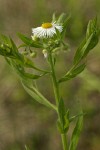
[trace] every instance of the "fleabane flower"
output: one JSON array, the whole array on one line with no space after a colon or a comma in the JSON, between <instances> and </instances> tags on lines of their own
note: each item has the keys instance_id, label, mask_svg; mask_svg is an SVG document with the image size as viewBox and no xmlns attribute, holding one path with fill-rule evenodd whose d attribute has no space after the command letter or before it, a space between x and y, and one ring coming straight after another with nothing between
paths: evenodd
<instances>
[{"instance_id":1,"label":"fleabane flower","mask_svg":"<svg viewBox=\"0 0 100 150\"><path fill-rule=\"evenodd\" d=\"M33 35L39 38L49 38L54 36L55 33L56 35L56 29L60 32L62 32L63 28L61 25L54 23L56 22L52 23L46 22L48 23L43 23L40 27L34 28L32 28L32 31Z\"/></svg>"}]
</instances>

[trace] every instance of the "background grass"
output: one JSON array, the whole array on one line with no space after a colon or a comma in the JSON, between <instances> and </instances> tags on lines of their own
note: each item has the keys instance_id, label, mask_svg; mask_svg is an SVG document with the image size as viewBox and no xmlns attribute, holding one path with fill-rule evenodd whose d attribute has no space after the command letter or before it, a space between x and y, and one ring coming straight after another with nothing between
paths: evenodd
<instances>
[{"instance_id":1,"label":"background grass","mask_svg":"<svg viewBox=\"0 0 100 150\"><path fill-rule=\"evenodd\" d=\"M57 117L52 111L39 104L32 99L24 90L17 76L6 63L3 57L0 56L0 87L1 85L0 92L0 150L24 150L25 143L32 150L60 150L61 148L60 137L55 124ZM64 73L65 68L67 70L70 66L76 49L78 45L81 41L85 34L86 29L88 21L97 15L98 17L98 23L100 26L100 0L60 0L55 1L53 0L4 0L0 0L0 33L2 33L11 36L15 41L19 45L20 41L16 35L17 32L20 32L27 35L27 36L31 36L31 28L41 25L41 23L47 21L51 21L52 13L56 12L57 16L58 15L63 12L67 13L67 14L71 13L71 19L67 30L66 39L70 44L70 52L64 53L60 53L57 60L58 60L57 70L58 76ZM84 109L87 113L84 120L84 127L78 147L78 150L99 150L100 146L100 81L100 41L97 46L89 55L87 59L87 69L83 73L73 80L67 82L61 86L62 90L61 94L62 94L66 103L66 107L69 107L71 110L71 114L77 113L79 100L82 104ZM49 79L41 78L38 82L40 89L48 99L53 102L54 101L51 82ZM45 67L45 61L41 51L38 51L38 57L34 60L40 67ZM73 123L69 132L69 139L71 134L74 124Z\"/></svg>"}]
</instances>

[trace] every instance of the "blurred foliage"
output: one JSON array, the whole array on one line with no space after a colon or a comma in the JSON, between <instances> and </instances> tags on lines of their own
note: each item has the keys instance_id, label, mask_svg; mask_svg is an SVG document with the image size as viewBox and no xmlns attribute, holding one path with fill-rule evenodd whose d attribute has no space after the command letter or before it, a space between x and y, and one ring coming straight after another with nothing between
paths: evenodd
<instances>
[{"instance_id":1,"label":"blurred foliage","mask_svg":"<svg viewBox=\"0 0 100 150\"><path fill-rule=\"evenodd\" d=\"M30 149L37 150L48 150L52 149L59 150L61 149L60 144L60 138L58 134L57 134L55 122L56 118L55 114L39 104L32 100L30 96L25 92L19 81L17 77L1 56L0 57L1 68L0 71L0 81L1 85L0 92L0 150L25 150L25 143ZM85 33L88 21L93 18L97 15L98 19L98 23L100 26L100 0L76 0L59 0L56 2L52 0L27 0L0 0L0 33L6 34L11 36L16 42L16 43L20 43L16 35L17 32L20 32L29 36L31 36L31 28L38 26L43 22L47 21L51 21L51 17L54 12L58 15L63 12L71 15L71 19L67 30L66 39L70 43L70 47L71 53L67 53L63 54L62 51L58 57L59 65L58 63L57 67L58 76L63 73L64 68L69 68L77 45L81 42L81 40L85 35ZM81 102L87 115L85 116L84 125L84 130L80 142L78 149L84 150L99 150L100 146L100 126L99 128L100 120L100 78L100 41L98 46L94 49L88 57L87 64L87 69L75 79L66 83L61 85L62 90L62 94L64 98L66 103L66 107L70 107L72 110L71 114L77 112L78 103ZM47 78L48 79L43 78L38 81L39 87L46 97L53 101L53 94L51 86L51 81ZM39 50L38 53L39 57L35 60L38 64L45 68L45 61L42 54ZM73 125L69 132L69 137L72 131ZM60 69L61 73L58 72Z\"/></svg>"}]
</instances>

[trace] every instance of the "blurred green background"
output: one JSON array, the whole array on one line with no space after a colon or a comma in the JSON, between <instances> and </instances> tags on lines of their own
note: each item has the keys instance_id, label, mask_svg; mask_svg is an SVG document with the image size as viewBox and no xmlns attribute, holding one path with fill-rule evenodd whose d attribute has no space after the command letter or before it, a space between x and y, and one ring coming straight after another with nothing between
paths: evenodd
<instances>
[{"instance_id":1,"label":"blurred green background","mask_svg":"<svg viewBox=\"0 0 100 150\"><path fill-rule=\"evenodd\" d=\"M17 76L7 64L4 59L4 58L0 56L0 87L1 85L0 92L0 150L25 150L25 144L32 150L61 150L60 136L56 128L56 122L57 116L53 111L48 109L34 101L24 90ZM31 28L38 26L43 22L51 21L52 14L55 12L58 15L64 12L68 14L71 13L71 19L69 23L66 36L66 40L70 45L70 52L64 53L60 53L58 59L57 72L61 71L61 74L70 67L75 51L78 45L81 41L85 34L86 29L88 21L97 15L98 17L98 23L100 26L100 0L56 0L58 1L50 0L0 0L0 33L2 33L11 36L17 44L21 43L16 34L18 31L31 37ZM88 56L87 61L87 69L75 79L62 84L62 94L66 103L66 107L70 107L71 114L77 113L79 100L81 102L83 107L87 114L84 120L84 126L80 141L79 140L78 150L100 150L100 42ZM52 102L54 101L51 82L48 78L43 78L38 81L39 87L44 95ZM40 67L45 67L45 60L41 52L39 51L39 55L35 61ZM73 123L69 132L69 139L73 128L74 124Z\"/></svg>"}]
</instances>

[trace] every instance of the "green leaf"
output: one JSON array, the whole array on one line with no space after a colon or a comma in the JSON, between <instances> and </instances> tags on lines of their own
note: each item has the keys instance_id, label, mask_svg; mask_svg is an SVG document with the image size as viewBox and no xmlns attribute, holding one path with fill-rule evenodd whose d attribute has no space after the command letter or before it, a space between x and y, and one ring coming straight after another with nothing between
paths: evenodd
<instances>
[{"instance_id":1,"label":"green leaf","mask_svg":"<svg viewBox=\"0 0 100 150\"><path fill-rule=\"evenodd\" d=\"M39 78L45 74L37 75L30 74L25 72L24 67L19 64L15 64L17 63L13 60L9 59L6 58L6 60L11 67L14 67L12 68L16 71L20 78L25 89L35 100L44 105L57 111L57 110L56 106L50 103L35 87L33 87L32 82L33 80L31 79L35 79Z\"/></svg>"},{"instance_id":2,"label":"green leaf","mask_svg":"<svg viewBox=\"0 0 100 150\"><path fill-rule=\"evenodd\" d=\"M65 121L64 118L65 112L65 108L63 99L60 99L58 107L58 109L60 120L62 124L63 128L64 126Z\"/></svg>"},{"instance_id":3,"label":"green leaf","mask_svg":"<svg viewBox=\"0 0 100 150\"><path fill-rule=\"evenodd\" d=\"M68 24L71 17L71 14L69 14L64 21L63 26L63 28L66 28Z\"/></svg>"},{"instance_id":4,"label":"green leaf","mask_svg":"<svg viewBox=\"0 0 100 150\"><path fill-rule=\"evenodd\" d=\"M61 34L57 28L55 28L57 37L59 39L61 39ZM58 46L60 45L58 44L57 44ZM59 43L59 42L58 41L58 43Z\"/></svg>"},{"instance_id":5,"label":"green leaf","mask_svg":"<svg viewBox=\"0 0 100 150\"><path fill-rule=\"evenodd\" d=\"M32 68L36 70L44 73L44 74L51 73L49 71L43 70L39 68L36 66L35 65L33 62L33 61L26 57L24 57L24 64L23 65L28 68Z\"/></svg>"},{"instance_id":6,"label":"green leaf","mask_svg":"<svg viewBox=\"0 0 100 150\"><path fill-rule=\"evenodd\" d=\"M74 59L74 64L78 64L82 59L86 57L90 50L91 50L97 45L99 38L99 31L100 31L97 25L97 19L96 18L92 20L91 20L88 25L85 39L83 41L80 45L75 54Z\"/></svg>"},{"instance_id":7,"label":"green leaf","mask_svg":"<svg viewBox=\"0 0 100 150\"><path fill-rule=\"evenodd\" d=\"M66 17L63 23L63 29L62 34L62 38L64 38L66 32L67 26L70 20L71 16L70 14L68 17Z\"/></svg>"},{"instance_id":8,"label":"green leaf","mask_svg":"<svg viewBox=\"0 0 100 150\"><path fill-rule=\"evenodd\" d=\"M95 18L94 19L89 21L87 28L86 37L87 40L89 36L93 33L93 37L91 42L88 48L90 50L94 48L97 44L99 40L99 35L100 29L98 28L97 21L97 17ZM87 50L84 54L84 57L87 55L88 51Z\"/></svg>"},{"instance_id":9,"label":"green leaf","mask_svg":"<svg viewBox=\"0 0 100 150\"><path fill-rule=\"evenodd\" d=\"M23 76L30 79L34 79L34 80L39 78L45 75L44 73L40 75L33 74L27 73L26 74L24 71Z\"/></svg>"},{"instance_id":10,"label":"green leaf","mask_svg":"<svg viewBox=\"0 0 100 150\"><path fill-rule=\"evenodd\" d=\"M67 74L65 74L65 76L60 79L59 82L59 83L62 82L67 81L75 77L79 74L84 70L86 66L85 64L86 63L82 64L79 66L70 70L69 70Z\"/></svg>"},{"instance_id":11,"label":"green leaf","mask_svg":"<svg viewBox=\"0 0 100 150\"><path fill-rule=\"evenodd\" d=\"M14 59L19 59L19 61L22 61L23 60L23 56L18 52L18 49L16 45L12 39L5 36L6 35L1 35L3 45L2 43L0 46L0 54L6 57L8 57Z\"/></svg>"},{"instance_id":12,"label":"green leaf","mask_svg":"<svg viewBox=\"0 0 100 150\"><path fill-rule=\"evenodd\" d=\"M24 65L25 67L34 68L34 64L33 61L28 58L24 56Z\"/></svg>"},{"instance_id":13,"label":"green leaf","mask_svg":"<svg viewBox=\"0 0 100 150\"><path fill-rule=\"evenodd\" d=\"M88 49L89 46L92 40L93 36L93 34L88 38L87 42L85 38L77 50L74 57L74 64L78 64L82 59L84 55L85 51L89 51L91 49Z\"/></svg>"},{"instance_id":14,"label":"green leaf","mask_svg":"<svg viewBox=\"0 0 100 150\"><path fill-rule=\"evenodd\" d=\"M3 43L4 44L8 44L9 47L11 47L11 43L10 38L2 34L0 34L0 39Z\"/></svg>"},{"instance_id":15,"label":"green leaf","mask_svg":"<svg viewBox=\"0 0 100 150\"><path fill-rule=\"evenodd\" d=\"M70 141L69 150L76 150L79 139L82 129L83 125L83 116L79 116L77 121L76 124L76 125L73 131L72 136ZM82 112L81 111L81 113L82 113Z\"/></svg>"},{"instance_id":16,"label":"green leaf","mask_svg":"<svg viewBox=\"0 0 100 150\"><path fill-rule=\"evenodd\" d=\"M85 113L80 113L76 115L69 118L69 122L73 122L72 121L80 116L83 116L87 114Z\"/></svg>"},{"instance_id":17,"label":"green leaf","mask_svg":"<svg viewBox=\"0 0 100 150\"><path fill-rule=\"evenodd\" d=\"M65 133L68 131L69 127L69 122L70 124L69 119L69 110L67 110L64 116L65 124L64 125L64 129Z\"/></svg>"},{"instance_id":18,"label":"green leaf","mask_svg":"<svg viewBox=\"0 0 100 150\"><path fill-rule=\"evenodd\" d=\"M14 53L16 53L14 52L18 53L18 49L16 45L12 39L10 38L12 48Z\"/></svg>"},{"instance_id":19,"label":"green leaf","mask_svg":"<svg viewBox=\"0 0 100 150\"><path fill-rule=\"evenodd\" d=\"M62 13L59 17L57 21L58 25L59 23L63 23L64 22L66 18L66 14L64 13Z\"/></svg>"},{"instance_id":20,"label":"green leaf","mask_svg":"<svg viewBox=\"0 0 100 150\"><path fill-rule=\"evenodd\" d=\"M82 58L85 58L89 52L91 50L98 44L99 38L96 32L94 32L90 43L88 46L88 47L84 52L84 54Z\"/></svg>"},{"instance_id":21,"label":"green leaf","mask_svg":"<svg viewBox=\"0 0 100 150\"><path fill-rule=\"evenodd\" d=\"M64 133L64 130L61 123L59 119L57 121L57 127L58 131L62 134Z\"/></svg>"},{"instance_id":22,"label":"green leaf","mask_svg":"<svg viewBox=\"0 0 100 150\"><path fill-rule=\"evenodd\" d=\"M27 92L27 94L28 92L30 96L31 95L35 100L44 105L47 107L51 108L52 109L56 110L56 106L55 106L48 101L42 94L38 91L37 90L34 86L33 88L32 81L30 84L30 81L26 80L28 81L26 81L22 79L21 78L22 84L24 88Z\"/></svg>"},{"instance_id":23,"label":"green leaf","mask_svg":"<svg viewBox=\"0 0 100 150\"><path fill-rule=\"evenodd\" d=\"M30 150L26 145L25 146L25 150Z\"/></svg>"},{"instance_id":24,"label":"green leaf","mask_svg":"<svg viewBox=\"0 0 100 150\"><path fill-rule=\"evenodd\" d=\"M9 58L5 57L6 62L11 66L11 60L10 62Z\"/></svg>"},{"instance_id":25,"label":"green leaf","mask_svg":"<svg viewBox=\"0 0 100 150\"><path fill-rule=\"evenodd\" d=\"M38 42L33 41L31 38L29 38L22 34L18 33L19 38L27 45L31 47L39 48L43 48L42 44L41 44Z\"/></svg>"},{"instance_id":26,"label":"green leaf","mask_svg":"<svg viewBox=\"0 0 100 150\"><path fill-rule=\"evenodd\" d=\"M60 132L62 133L66 133L68 131L69 127L69 110L66 112L63 99L60 99L58 108L59 118L57 122L57 126Z\"/></svg>"},{"instance_id":27,"label":"green leaf","mask_svg":"<svg viewBox=\"0 0 100 150\"><path fill-rule=\"evenodd\" d=\"M79 74L85 69L86 65L84 62L83 64L82 64L74 69L73 68L70 75L72 76L70 77L74 77Z\"/></svg>"},{"instance_id":28,"label":"green leaf","mask_svg":"<svg viewBox=\"0 0 100 150\"><path fill-rule=\"evenodd\" d=\"M13 67L20 77L26 79L33 79L34 80L39 78L45 75L47 73L43 73L39 75L29 73L25 72L25 70L23 66L24 65L19 64L14 61L11 61Z\"/></svg>"},{"instance_id":29,"label":"green leaf","mask_svg":"<svg viewBox=\"0 0 100 150\"><path fill-rule=\"evenodd\" d=\"M89 21L87 28L86 37L87 40L88 38L93 32L97 32L98 30L97 21L97 17L95 18L94 19Z\"/></svg>"},{"instance_id":30,"label":"green leaf","mask_svg":"<svg viewBox=\"0 0 100 150\"><path fill-rule=\"evenodd\" d=\"M26 44L22 44L18 46L18 50L19 49L22 47L26 47Z\"/></svg>"},{"instance_id":31,"label":"green leaf","mask_svg":"<svg viewBox=\"0 0 100 150\"><path fill-rule=\"evenodd\" d=\"M17 59L21 62L25 61L24 60L24 58L22 54L20 53L19 52L17 47L13 40L10 38L12 49L12 53L15 57Z\"/></svg>"},{"instance_id":32,"label":"green leaf","mask_svg":"<svg viewBox=\"0 0 100 150\"><path fill-rule=\"evenodd\" d=\"M56 16L55 13L53 13L52 20L53 24L56 20Z\"/></svg>"}]
</instances>

